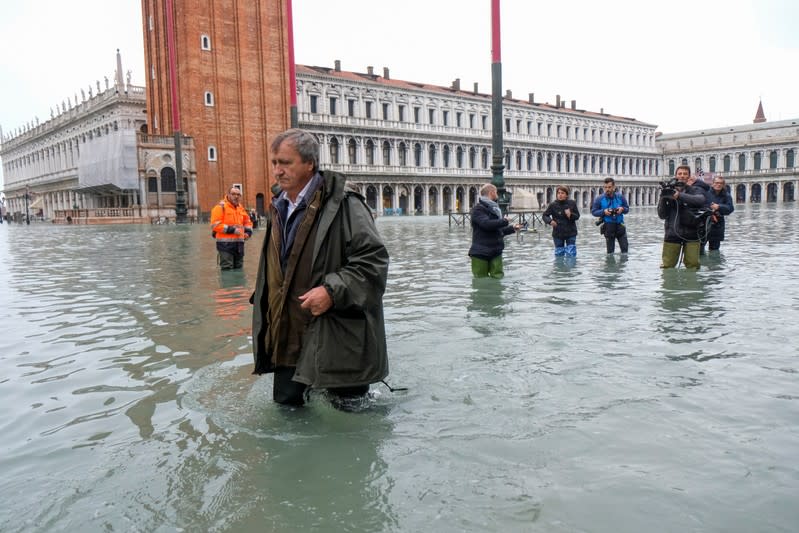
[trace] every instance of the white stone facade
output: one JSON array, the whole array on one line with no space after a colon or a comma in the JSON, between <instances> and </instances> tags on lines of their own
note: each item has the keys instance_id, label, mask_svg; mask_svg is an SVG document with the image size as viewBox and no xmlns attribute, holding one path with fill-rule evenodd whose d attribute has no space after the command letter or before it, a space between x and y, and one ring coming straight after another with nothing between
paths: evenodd
<instances>
[{"instance_id":1,"label":"white stone facade","mask_svg":"<svg viewBox=\"0 0 799 533\"><path fill-rule=\"evenodd\" d=\"M119 77L113 85L106 82L104 90L97 81L97 92L81 90L82 100L68 98L44 123L34 122L9 134L0 134L0 154L3 166L5 209L9 216L65 222L83 223L104 222L144 222L173 218L175 199L174 138L146 135L146 97L145 88L126 84ZM188 189L189 217L196 217L196 174L194 170L194 148L191 138L184 138L184 183Z\"/></svg>"},{"instance_id":2,"label":"white stone facade","mask_svg":"<svg viewBox=\"0 0 799 533\"><path fill-rule=\"evenodd\" d=\"M694 173L700 170L723 175L736 203L750 203L796 201L796 191L799 184L799 168L796 161L799 156L799 119L763 122L744 125L659 135L657 144L662 153L664 170L671 176L677 165L689 165Z\"/></svg>"},{"instance_id":3,"label":"white stone facade","mask_svg":"<svg viewBox=\"0 0 799 533\"><path fill-rule=\"evenodd\" d=\"M378 77L369 68L365 74L326 68L297 66L297 79L299 127L316 133L322 145L320 167L344 172L353 184L357 184L377 213L434 214L468 211L474 203L480 186L492 178L491 95L460 89L458 79L448 88L390 79L387 69ZM503 100L504 130L504 176L506 187L514 193L514 208L541 208L554 198L554 188L561 183L571 186L573 196L583 208L589 206L596 194L601 194L603 178L613 177L632 205L655 205L663 161L655 142L655 126L632 119L577 109L574 100L568 107L557 99L554 105L517 100L506 94Z\"/></svg>"}]
</instances>

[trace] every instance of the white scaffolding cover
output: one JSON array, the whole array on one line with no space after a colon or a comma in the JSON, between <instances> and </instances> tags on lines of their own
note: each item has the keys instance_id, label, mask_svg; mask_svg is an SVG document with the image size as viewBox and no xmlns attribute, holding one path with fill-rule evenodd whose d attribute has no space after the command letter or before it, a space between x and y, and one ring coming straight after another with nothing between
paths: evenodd
<instances>
[{"instance_id":1,"label":"white scaffolding cover","mask_svg":"<svg viewBox=\"0 0 799 533\"><path fill-rule=\"evenodd\" d=\"M122 189L138 189L138 171L136 133L132 130L119 130L93 139L82 146L78 166L79 188L92 188L112 185Z\"/></svg>"}]
</instances>

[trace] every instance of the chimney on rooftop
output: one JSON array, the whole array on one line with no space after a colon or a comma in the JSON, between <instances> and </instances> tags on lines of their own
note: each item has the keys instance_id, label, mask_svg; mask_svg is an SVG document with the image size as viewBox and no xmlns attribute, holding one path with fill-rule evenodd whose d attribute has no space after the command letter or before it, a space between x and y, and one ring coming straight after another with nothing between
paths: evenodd
<instances>
[{"instance_id":1,"label":"chimney on rooftop","mask_svg":"<svg viewBox=\"0 0 799 533\"><path fill-rule=\"evenodd\" d=\"M534 93L529 93L528 96L528 101L530 104L534 104L535 103L534 98Z\"/></svg>"},{"instance_id":2,"label":"chimney on rooftop","mask_svg":"<svg viewBox=\"0 0 799 533\"><path fill-rule=\"evenodd\" d=\"M600 114L603 114L604 116L604 108L600 108Z\"/></svg>"},{"instance_id":3,"label":"chimney on rooftop","mask_svg":"<svg viewBox=\"0 0 799 533\"><path fill-rule=\"evenodd\" d=\"M368 75L373 76L374 74L374 70L373 66L367 66L367 73Z\"/></svg>"},{"instance_id":4,"label":"chimney on rooftop","mask_svg":"<svg viewBox=\"0 0 799 533\"><path fill-rule=\"evenodd\" d=\"M562 101L561 99L560 106L561 108L565 108L566 104L566 100L564 98Z\"/></svg>"},{"instance_id":5,"label":"chimney on rooftop","mask_svg":"<svg viewBox=\"0 0 799 533\"><path fill-rule=\"evenodd\" d=\"M559 108L560 107L561 99L560 94L556 95L556 103L555 107Z\"/></svg>"},{"instance_id":6,"label":"chimney on rooftop","mask_svg":"<svg viewBox=\"0 0 799 533\"><path fill-rule=\"evenodd\" d=\"M453 90L460 91L460 78L456 78L452 83L451 87Z\"/></svg>"},{"instance_id":7,"label":"chimney on rooftop","mask_svg":"<svg viewBox=\"0 0 799 533\"><path fill-rule=\"evenodd\" d=\"M508 90L507 88L505 98L510 99L512 99L512 92L509 88Z\"/></svg>"},{"instance_id":8,"label":"chimney on rooftop","mask_svg":"<svg viewBox=\"0 0 799 533\"><path fill-rule=\"evenodd\" d=\"M571 108L572 110L576 110L576 100L571 100Z\"/></svg>"},{"instance_id":9,"label":"chimney on rooftop","mask_svg":"<svg viewBox=\"0 0 799 533\"><path fill-rule=\"evenodd\" d=\"M334 64L335 66L335 71L337 72L341 72L341 61L339 60L335 60Z\"/></svg>"},{"instance_id":10,"label":"chimney on rooftop","mask_svg":"<svg viewBox=\"0 0 799 533\"><path fill-rule=\"evenodd\" d=\"M474 94L478 94L478 83L476 82L474 82L473 87L473 92Z\"/></svg>"},{"instance_id":11,"label":"chimney on rooftop","mask_svg":"<svg viewBox=\"0 0 799 533\"><path fill-rule=\"evenodd\" d=\"M384 67L383 70L383 76L386 80L390 79L389 73L389 69L388 67Z\"/></svg>"}]
</instances>

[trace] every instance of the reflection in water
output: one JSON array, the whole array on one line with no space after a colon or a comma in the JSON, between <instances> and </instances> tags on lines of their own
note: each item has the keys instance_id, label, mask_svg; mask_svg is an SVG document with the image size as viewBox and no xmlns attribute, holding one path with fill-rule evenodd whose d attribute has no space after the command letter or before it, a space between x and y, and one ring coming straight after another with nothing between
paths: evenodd
<instances>
[{"instance_id":1,"label":"reflection in water","mask_svg":"<svg viewBox=\"0 0 799 533\"><path fill-rule=\"evenodd\" d=\"M245 387L247 367L216 367L200 373L187 388L184 403L207 414L199 429L193 430L187 420L183 425L188 460L173 461L168 476L176 483L164 497L175 505L181 515L190 518L193 509L209 501L209 493L216 496L210 501L220 509L235 511L224 518L214 511L197 523L201 524L216 516L226 531L382 531L396 529L396 520L387 497L392 483L380 450L393 433L393 425L387 418L388 406L378 397L375 409L355 414L337 411L321 398L312 398L305 408L299 409L276 405L268 401L271 379L260 378L252 388Z\"/></svg>"},{"instance_id":2,"label":"reflection in water","mask_svg":"<svg viewBox=\"0 0 799 533\"><path fill-rule=\"evenodd\" d=\"M498 280L490 278L473 278L471 281L472 289L470 293L470 301L466 310L488 317L501 318L505 316L505 301L503 295L505 288L502 280Z\"/></svg>"},{"instance_id":3,"label":"reflection in water","mask_svg":"<svg viewBox=\"0 0 799 533\"><path fill-rule=\"evenodd\" d=\"M216 316L223 320L234 320L250 309L249 298L252 290L246 286L246 279L242 270L225 270L219 272L219 288L214 291L215 309Z\"/></svg>"},{"instance_id":4,"label":"reflection in water","mask_svg":"<svg viewBox=\"0 0 799 533\"><path fill-rule=\"evenodd\" d=\"M0 227L0 395L0 472L0 530L9 531L590 531L648 531L655 522L669 531L754 531L795 529L799 514L793 501L799 485L795 464L797 410L795 341L799 325L783 315L798 307L799 281L793 274L799 232L792 231L799 207L744 206L732 216L722 254L704 256L700 272L658 269L663 229L653 210L639 209L631 219L631 256L606 255L602 236L585 231L578 262L553 264L549 238L507 239L505 279L473 280L468 266L469 228L449 228L444 217L379 218L377 223L392 256L385 299L392 382L410 388L400 395L378 386L371 409L353 414L336 411L322 398L314 398L305 410L287 410L271 404L271 376L252 377L249 304L263 232L257 230L241 271L220 274L206 226L100 227L39 225Z\"/></svg>"},{"instance_id":5,"label":"reflection in water","mask_svg":"<svg viewBox=\"0 0 799 533\"><path fill-rule=\"evenodd\" d=\"M717 351L713 346L713 341L720 335L718 327L725 314L724 303L721 299L708 297L720 285L718 274L684 269L663 269L661 273L662 279L661 286L657 293L657 300L663 312L659 314L658 329L672 346L684 346L679 353L670 355L669 358L678 360L687 358L701 360L718 357Z\"/></svg>"},{"instance_id":6,"label":"reflection in water","mask_svg":"<svg viewBox=\"0 0 799 533\"><path fill-rule=\"evenodd\" d=\"M575 267L577 263L577 258L569 256L555 256L553 264L553 272L567 272L571 269Z\"/></svg>"}]
</instances>

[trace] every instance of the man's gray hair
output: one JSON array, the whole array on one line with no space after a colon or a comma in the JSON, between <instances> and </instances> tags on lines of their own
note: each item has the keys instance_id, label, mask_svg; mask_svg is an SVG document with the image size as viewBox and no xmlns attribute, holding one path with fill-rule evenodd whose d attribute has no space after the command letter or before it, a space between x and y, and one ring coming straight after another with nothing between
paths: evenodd
<instances>
[{"instance_id":1,"label":"man's gray hair","mask_svg":"<svg viewBox=\"0 0 799 533\"><path fill-rule=\"evenodd\" d=\"M271 143L271 152L276 153L284 142L292 144L300 156L302 162L307 163L312 161L314 172L318 170L319 160L319 143L314 135L301 129L293 128L284 131L276 136Z\"/></svg>"},{"instance_id":2,"label":"man's gray hair","mask_svg":"<svg viewBox=\"0 0 799 533\"><path fill-rule=\"evenodd\" d=\"M491 190L496 190L496 186L490 183L487 183L482 186L480 190L480 196L487 196L487 193Z\"/></svg>"}]
</instances>

